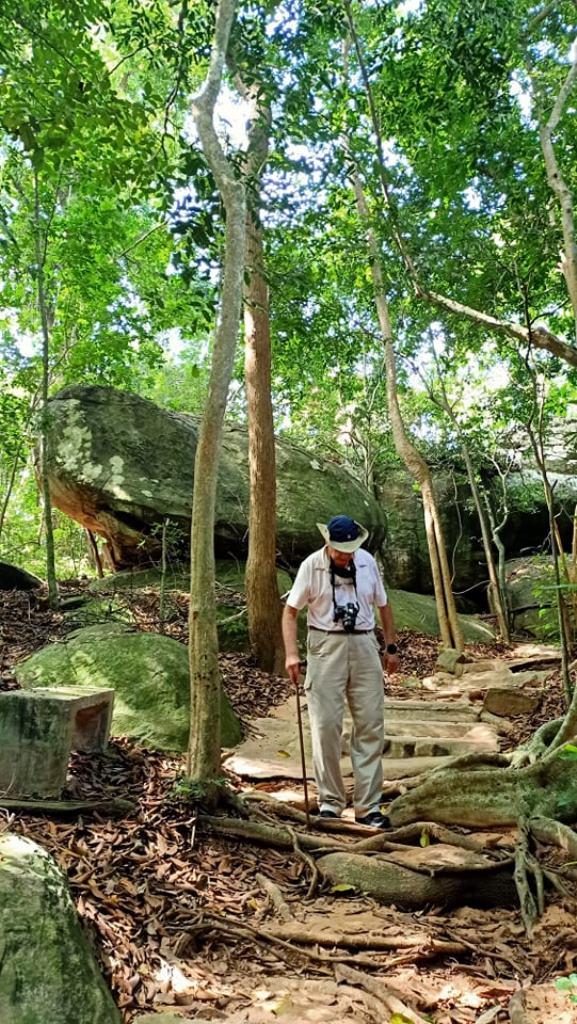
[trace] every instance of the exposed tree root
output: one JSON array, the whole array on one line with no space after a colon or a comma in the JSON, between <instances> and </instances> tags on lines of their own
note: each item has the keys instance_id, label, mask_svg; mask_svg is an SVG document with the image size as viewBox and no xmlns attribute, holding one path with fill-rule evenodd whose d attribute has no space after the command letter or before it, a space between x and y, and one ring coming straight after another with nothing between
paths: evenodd
<instances>
[{"instance_id":1,"label":"exposed tree root","mask_svg":"<svg viewBox=\"0 0 577 1024\"><path fill-rule=\"evenodd\" d=\"M311 855L302 849L299 837L293 829L288 829L289 833L292 837L293 849L299 858L304 861L311 871L311 879L307 893L307 899L311 899L315 893L319 876L319 872L316 863Z\"/></svg>"},{"instance_id":2,"label":"exposed tree root","mask_svg":"<svg viewBox=\"0 0 577 1024\"><path fill-rule=\"evenodd\" d=\"M516 768L520 768L534 764L546 754L564 719L560 719L548 721L537 730L530 738L527 742L519 746L513 753L511 759L511 767Z\"/></svg>"},{"instance_id":3,"label":"exposed tree root","mask_svg":"<svg viewBox=\"0 0 577 1024\"><path fill-rule=\"evenodd\" d=\"M515 889L510 871L502 870L498 864L495 870L483 872L483 886L478 885L479 872L463 870L455 873L425 874L379 857L370 857L356 853L331 853L319 858L318 867L321 874L335 884L347 884L386 903L391 903L408 910L419 909L428 904L454 906L463 903L486 906L511 905L515 897Z\"/></svg>"},{"instance_id":4,"label":"exposed tree root","mask_svg":"<svg viewBox=\"0 0 577 1024\"><path fill-rule=\"evenodd\" d=\"M530 831L536 840L543 843L556 845L569 855L570 859L577 860L577 834L570 828L557 821L548 818L540 817L532 817L528 823Z\"/></svg>"},{"instance_id":5,"label":"exposed tree root","mask_svg":"<svg viewBox=\"0 0 577 1024\"><path fill-rule=\"evenodd\" d=\"M258 942L283 959L290 955L314 961L331 969L334 964L351 964L377 970L381 968L381 964L364 955L348 956L336 956L297 946L279 937L268 929L254 927L246 923L224 916L201 915L192 922L188 928L179 924L178 932L183 935L187 935L190 943L195 937L205 932L216 931L234 938L252 939ZM180 947L181 956L186 947L181 942Z\"/></svg>"},{"instance_id":6,"label":"exposed tree root","mask_svg":"<svg viewBox=\"0 0 577 1024\"><path fill-rule=\"evenodd\" d=\"M515 854L515 863L514 878L519 900L521 915L527 934L531 934L535 922L542 912L543 908L535 898L531 888L529 875L534 872L534 864L529 849L529 838L526 823L521 823L519 831L519 839Z\"/></svg>"},{"instance_id":7,"label":"exposed tree root","mask_svg":"<svg viewBox=\"0 0 577 1024\"><path fill-rule=\"evenodd\" d=\"M293 921L293 917L289 907L277 885L265 876L259 873L256 876L257 882L266 893L282 921L286 923Z\"/></svg>"},{"instance_id":8,"label":"exposed tree root","mask_svg":"<svg viewBox=\"0 0 577 1024\"><path fill-rule=\"evenodd\" d=\"M577 773L568 770L566 761L560 756L552 756L529 767L520 769L487 769L476 771L459 771L451 768L431 773L426 782L395 800L389 808L389 815L393 826L399 826L420 820L426 817L442 824L456 824L481 828L515 824L521 818L535 815L570 822L577 820Z\"/></svg>"},{"instance_id":9,"label":"exposed tree root","mask_svg":"<svg viewBox=\"0 0 577 1024\"><path fill-rule=\"evenodd\" d=\"M137 812L138 806L133 801L118 797L109 799L79 800L38 800L0 796L0 808L15 811L19 810L30 813L36 813L67 817L94 813L112 817L123 817Z\"/></svg>"},{"instance_id":10,"label":"exposed tree root","mask_svg":"<svg viewBox=\"0 0 577 1024\"><path fill-rule=\"evenodd\" d=\"M415 822L409 825L356 842L350 848L356 852L371 851L378 851L392 848L396 844L403 844L416 840L420 840L423 835L433 838L440 842L476 852L480 852L484 849L483 845L471 837L460 834L434 822Z\"/></svg>"},{"instance_id":11,"label":"exposed tree root","mask_svg":"<svg viewBox=\"0 0 577 1024\"><path fill-rule=\"evenodd\" d=\"M277 827L261 822L248 821L232 818L216 817L203 815L198 818L199 824L210 831L252 841L263 843L274 848L285 849L293 849L294 845L293 839L294 831L290 828ZM326 847L332 849L335 845L334 840L327 836L301 833L297 833L301 851Z\"/></svg>"}]
</instances>

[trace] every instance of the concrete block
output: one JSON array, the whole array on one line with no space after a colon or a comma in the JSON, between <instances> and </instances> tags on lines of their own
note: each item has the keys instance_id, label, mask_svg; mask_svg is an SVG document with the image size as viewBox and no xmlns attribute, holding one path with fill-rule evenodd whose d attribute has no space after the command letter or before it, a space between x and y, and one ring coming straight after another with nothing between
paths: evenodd
<instances>
[{"instance_id":1,"label":"concrete block","mask_svg":"<svg viewBox=\"0 0 577 1024\"><path fill-rule=\"evenodd\" d=\"M114 690L97 690L90 692L83 688L66 687L48 689L11 691L0 693L0 793L12 797L59 798L65 785L69 758L72 750L91 752L103 750L108 742L114 695Z\"/></svg>"}]
</instances>

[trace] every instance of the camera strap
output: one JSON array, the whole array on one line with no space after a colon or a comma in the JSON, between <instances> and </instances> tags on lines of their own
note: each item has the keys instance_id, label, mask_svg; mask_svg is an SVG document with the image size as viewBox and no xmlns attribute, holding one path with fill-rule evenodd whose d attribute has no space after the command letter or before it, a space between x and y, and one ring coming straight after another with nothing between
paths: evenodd
<instances>
[{"instance_id":1,"label":"camera strap","mask_svg":"<svg viewBox=\"0 0 577 1024\"><path fill-rule=\"evenodd\" d=\"M354 589L357 606L359 608L356 584L356 566L353 558L350 564L346 569L342 569L336 566L331 559L330 564L330 574L332 593L333 606L335 615L335 621L337 621L336 616L336 612L338 607L336 599L336 592L335 577L337 576L351 581Z\"/></svg>"}]
</instances>

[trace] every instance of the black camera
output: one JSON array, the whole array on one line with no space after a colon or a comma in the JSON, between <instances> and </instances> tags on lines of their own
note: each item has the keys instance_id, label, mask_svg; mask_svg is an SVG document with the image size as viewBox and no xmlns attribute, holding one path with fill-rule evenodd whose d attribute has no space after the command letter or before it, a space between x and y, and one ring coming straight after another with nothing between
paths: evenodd
<instances>
[{"instance_id":1,"label":"black camera","mask_svg":"<svg viewBox=\"0 0 577 1024\"><path fill-rule=\"evenodd\" d=\"M335 606L334 613L334 621L338 622L342 620L343 628L345 632L351 633L355 631L356 621L359 610L359 604L350 602L343 606Z\"/></svg>"}]
</instances>

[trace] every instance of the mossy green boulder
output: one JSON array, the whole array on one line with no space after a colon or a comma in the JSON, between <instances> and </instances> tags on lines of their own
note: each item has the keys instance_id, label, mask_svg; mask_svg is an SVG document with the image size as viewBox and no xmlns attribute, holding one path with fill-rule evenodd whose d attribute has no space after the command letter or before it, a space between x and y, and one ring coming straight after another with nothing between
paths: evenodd
<instances>
[{"instance_id":1,"label":"mossy green boulder","mask_svg":"<svg viewBox=\"0 0 577 1024\"><path fill-rule=\"evenodd\" d=\"M389 597L397 628L411 630L439 637L439 625L435 602L432 596L416 594L401 590L390 590ZM487 643L493 642L495 638L495 633L489 625L472 615L460 614L458 618L466 642Z\"/></svg>"},{"instance_id":2,"label":"mossy green boulder","mask_svg":"<svg viewBox=\"0 0 577 1024\"><path fill-rule=\"evenodd\" d=\"M188 652L184 645L170 638L158 634L133 631L122 622L87 627L70 633L66 638L43 648L29 658L15 666L14 672L20 685L25 688L74 685L99 686L116 690L111 733L128 737L147 747L170 751L185 751L188 743L190 695ZM235 746L242 737L240 724L224 692L221 705L222 733L222 747Z\"/></svg>"},{"instance_id":3,"label":"mossy green boulder","mask_svg":"<svg viewBox=\"0 0 577 1024\"><path fill-rule=\"evenodd\" d=\"M19 835L4 833L0 838L0 955L2 966L0 973L0 1021L4 1024L120 1024L120 1014L100 972L80 924L63 874L45 850L30 840Z\"/></svg>"}]
</instances>

